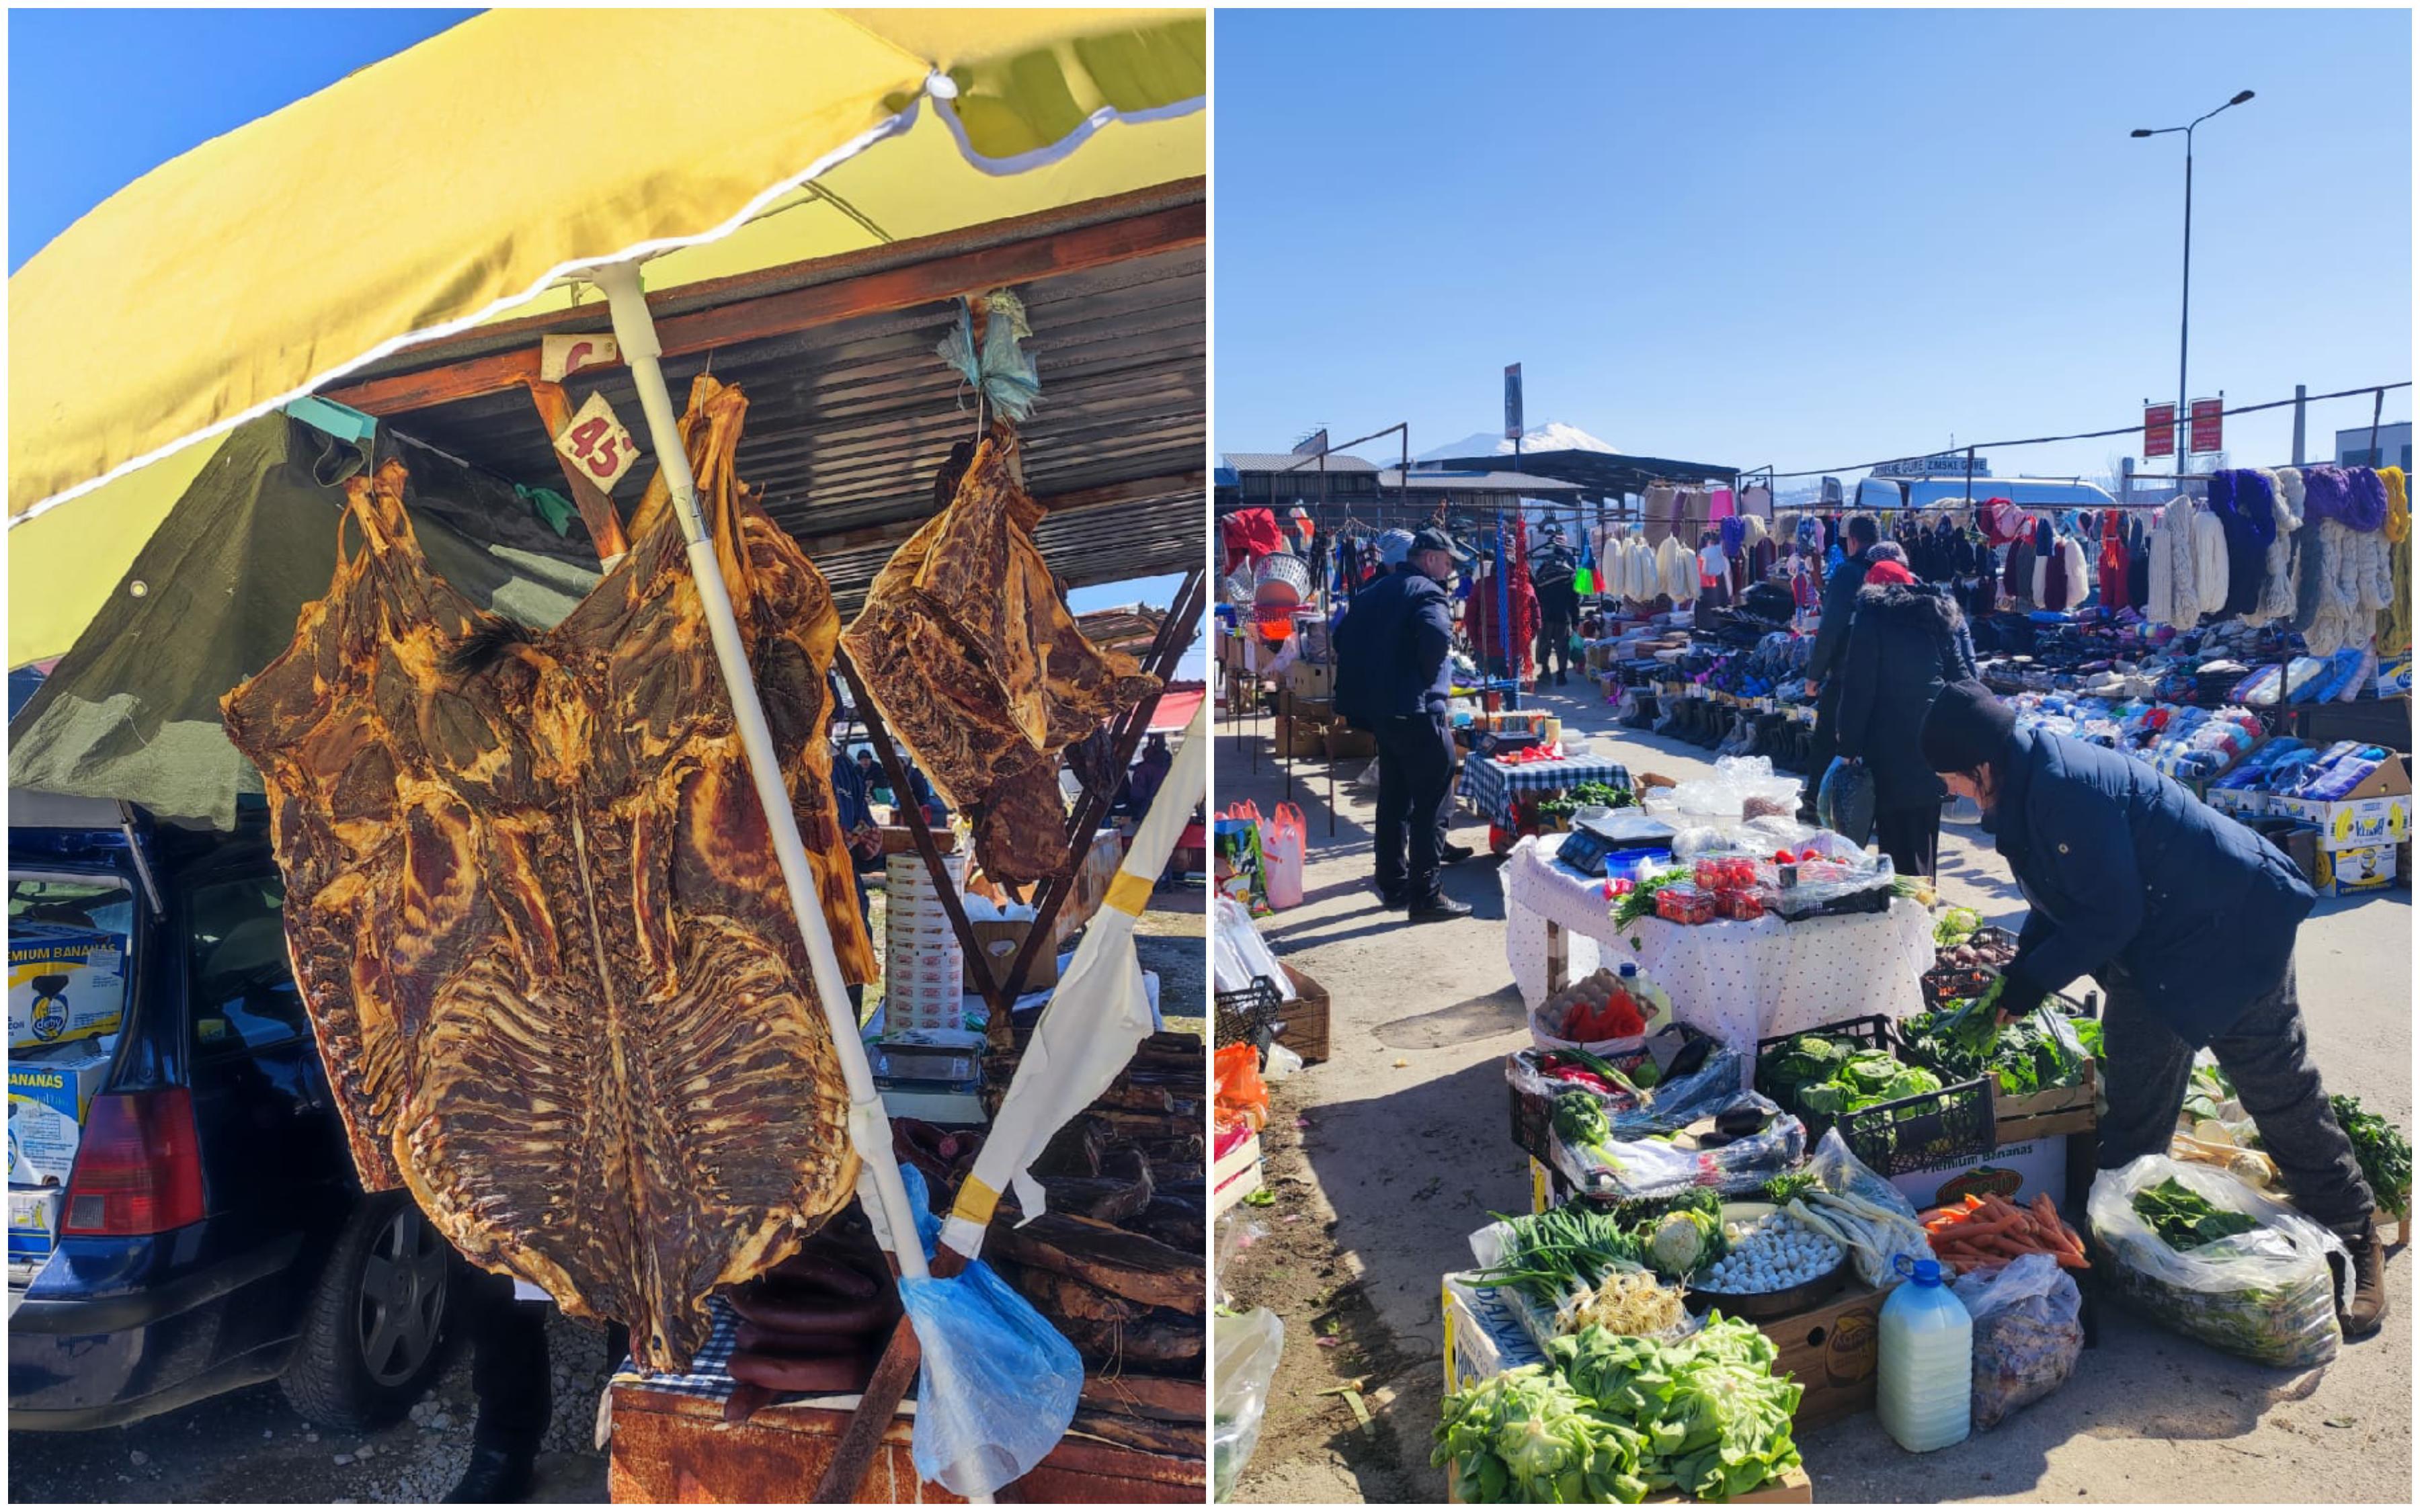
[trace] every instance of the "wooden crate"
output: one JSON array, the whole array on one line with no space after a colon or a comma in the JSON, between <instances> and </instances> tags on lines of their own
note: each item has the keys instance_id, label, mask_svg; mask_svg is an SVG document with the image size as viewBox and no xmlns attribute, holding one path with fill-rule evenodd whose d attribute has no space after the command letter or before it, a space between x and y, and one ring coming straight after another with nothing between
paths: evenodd
<instances>
[{"instance_id":1,"label":"wooden crate","mask_svg":"<svg viewBox=\"0 0 2420 1512\"><path fill-rule=\"evenodd\" d=\"M2098 1063L2086 1060L2083 1078L2076 1086L2049 1089L2021 1096L1997 1096L1993 1102L1998 1141L2002 1146L2024 1138L2089 1131L2097 1126Z\"/></svg>"},{"instance_id":2,"label":"wooden crate","mask_svg":"<svg viewBox=\"0 0 2420 1512\"><path fill-rule=\"evenodd\" d=\"M1880 1311L1886 1293L1853 1280L1849 1288L1806 1312L1758 1324L1779 1351L1776 1370L1790 1373L1803 1387L1803 1396L1793 1422L1805 1429L1873 1409L1875 1398Z\"/></svg>"},{"instance_id":3,"label":"wooden crate","mask_svg":"<svg viewBox=\"0 0 2420 1512\"><path fill-rule=\"evenodd\" d=\"M1326 990L1308 974L1281 961L1280 965L1295 988L1296 998L1280 1006L1283 1028L1275 1039L1295 1052L1309 1063L1317 1064L1329 1058L1331 1001Z\"/></svg>"},{"instance_id":4,"label":"wooden crate","mask_svg":"<svg viewBox=\"0 0 2420 1512\"><path fill-rule=\"evenodd\" d=\"M615 1503L793 1504L810 1500L850 1416L845 1410L782 1404L762 1409L742 1424L724 1425L718 1400L616 1384L613 1389L613 1436L609 1464L609 1494ZM1207 1494L1204 1460L1159 1456L1070 1436L1014 1486L1016 1502L1202 1504ZM961 1503L962 1499L917 1478L910 1449L911 1419L900 1416L887 1429L858 1496L864 1503Z\"/></svg>"}]
</instances>

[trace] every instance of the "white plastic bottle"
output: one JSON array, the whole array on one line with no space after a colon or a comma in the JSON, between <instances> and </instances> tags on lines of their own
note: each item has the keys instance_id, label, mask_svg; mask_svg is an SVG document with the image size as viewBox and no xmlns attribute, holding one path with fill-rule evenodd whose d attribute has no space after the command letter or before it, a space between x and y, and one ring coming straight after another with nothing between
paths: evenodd
<instances>
[{"instance_id":1,"label":"white plastic bottle","mask_svg":"<svg viewBox=\"0 0 2420 1512\"><path fill-rule=\"evenodd\" d=\"M1900 1256L1896 1264L1908 1279L1892 1292L1880 1313L1877 1412L1885 1432L1904 1449L1915 1454L1937 1450L1963 1442L1971 1430L1973 1320L1962 1304L1944 1281L1939 1261L1931 1258L1914 1261Z\"/></svg>"}]
</instances>

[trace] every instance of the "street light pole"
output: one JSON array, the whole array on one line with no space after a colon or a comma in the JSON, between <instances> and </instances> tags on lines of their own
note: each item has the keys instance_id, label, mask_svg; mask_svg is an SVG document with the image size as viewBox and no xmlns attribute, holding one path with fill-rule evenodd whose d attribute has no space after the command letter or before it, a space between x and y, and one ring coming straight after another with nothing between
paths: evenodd
<instances>
[{"instance_id":1,"label":"street light pole","mask_svg":"<svg viewBox=\"0 0 2420 1512\"><path fill-rule=\"evenodd\" d=\"M2254 90L2242 90L2222 105L2182 127L2160 129L2136 129L2130 133L2134 139L2181 132L2186 135L2182 265L2180 326L2180 373L2175 422L2177 440L2175 455L2180 474L2189 471L2188 380L2192 208L2194 132L2197 126L2227 109L2253 100Z\"/></svg>"}]
</instances>

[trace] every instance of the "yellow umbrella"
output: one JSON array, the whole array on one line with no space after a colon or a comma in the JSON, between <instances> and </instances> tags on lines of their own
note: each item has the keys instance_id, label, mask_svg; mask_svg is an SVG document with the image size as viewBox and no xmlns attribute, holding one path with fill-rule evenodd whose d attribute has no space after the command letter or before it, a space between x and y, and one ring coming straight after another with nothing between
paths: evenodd
<instances>
[{"instance_id":1,"label":"yellow umbrella","mask_svg":"<svg viewBox=\"0 0 2420 1512\"><path fill-rule=\"evenodd\" d=\"M676 432L639 269L647 257L721 239L768 210L834 209L877 241L847 168L862 160L868 193L887 182L869 149L909 132L925 111L939 116L967 165L985 176L1052 172L1054 193L1087 199L1131 185L1089 185L1068 154L1089 134L1125 119L1167 127L1197 110L1206 87L1206 23L1202 11L493 11L177 160L121 191L10 279L10 532L56 515L92 489L405 347L497 319L576 274L603 289L684 533L720 667L851 1095L850 1132L889 1232L912 1236L908 1204L722 578ZM1150 183L1200 175L1199 133L1193 153L1146 159ZM928 202L915 235L998 218L998 199L969 219ZM904 1275L924 1276L920 1245L896 1247Z\"/></svg>"},{"instance_id":2,"label":"yellow umbrella","mask_svg":"<svg viewBox=\"0 0 2420 1512\"><path fill-rule=\"evenodd\" d=\"M492 10L162 165L86 215L9 279L9 525L105 478L233 425L410 345L565 302L549 289L582 267L718 243L764 215L725 255L678 255L649 270L652 288L764 267L973 224L1202 174L1208 39L1202 10Z\"/></svg>"}]
</instances>

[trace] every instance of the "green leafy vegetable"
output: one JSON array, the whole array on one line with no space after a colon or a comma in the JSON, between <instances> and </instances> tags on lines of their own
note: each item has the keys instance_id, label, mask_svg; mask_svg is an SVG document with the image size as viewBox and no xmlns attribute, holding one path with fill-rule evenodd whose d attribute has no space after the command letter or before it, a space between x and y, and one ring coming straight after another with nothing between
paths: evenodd
<instances>
[{"instance_id":1,"label":"green leafy vegetable","mask_svg":"<svg viewBox=\"0 0 2420 1512\"><path fill-rule=\"evenodd\" d=\"M2355 1097L2332 1094L2330 1103L2341 1127L2351 1140L2358 1162L2381 1211L2401 1219L2408 1217L2412 1181L2412 1147L2408 1140L2386 1120L2366 1110Z\"/></svg>"},{"instance_id":2,"label":"green leafy vegetable","mask_svg":"<svg viewBox=\"0 0 2420 1512\"><path fill-rule=\"evenodd\" d=\"M1569 1143L1587 1149L1608 1139L1611 1132L1602 1101L1585 1090L1573 1090L1559 1095L1553 1103L1552 1117L1556 1134Z\"/></svg>"},{"instance_id":3,"label":"green leafy vegetable","mask_svg":"<svg viewBox=\"0 0 2420 1512\"><path fill-rule=\"evenodd\" d=\"M1692 880L1694 873L1691 868L1675 868L1638 881L1632 891L1616 899L1611 913L1611 920L1617 929L1624 928L1654 913L1654 894L1662 887Z\"/></svg>"},{"instance_id":4,"label":"green leafy vegetable","mask_svg":"<svg viewBox=\"0 0 2420 1512\"><path fill-rule=\"evenodd\" d=\"M1763 1198L1780 1207L1785 1207L1820 1184L1815 1175L1810 1171L1790 1172L1775 1178L1765 1183L1761 1191Z\"/></svg>"},{"instance_id":5,"label":"green leafy vegetable","mask_svg":"<svg viewBox=\"0 0 2420 1512\"><path fill-rule=\"evenodd\" d=\"M1948 947L1961 943L1975 933L1982 925L1981 916L1975 910L1960 907L1953 907L1945 911L1934 926L1934 939L1938 947Z\"/></svg>"},{"instance_id":6,"label":"green leafy vegetable","mask_svg":"<svg viewBox=\"0 0 2420 1512\"><path fill-rule=\"evenodd\" d=\"M2170 1248L2182 1251L2200 1247L2262 1227L2250 1215L2217 1207L2173 1177L2137 1194L2132 1202L2134 1211Z\"/></svg>"},{"instance_id":7,"label":"green leafy vegetable","mask_svg":"<svg viewBox=\"0 0 2420 1512\"><path fill-rule=\"evenodd\" d=\"M1695 1210L1676 1210L1658 1221L1646 1239L1646 1257L1651 1267L1660 1275L1671 1280L1685 1277L1714 1259L1722 1250L1722 1233L1719 1218Z\"/></svg>"}]
</instances>

